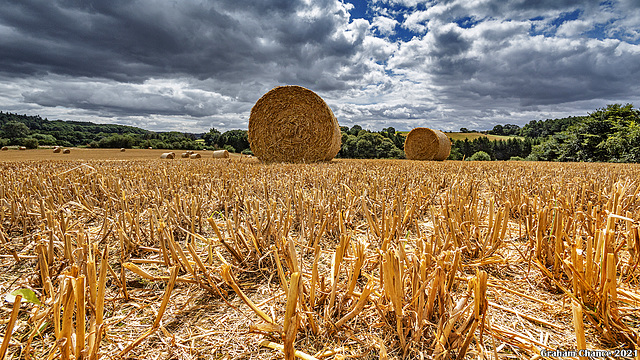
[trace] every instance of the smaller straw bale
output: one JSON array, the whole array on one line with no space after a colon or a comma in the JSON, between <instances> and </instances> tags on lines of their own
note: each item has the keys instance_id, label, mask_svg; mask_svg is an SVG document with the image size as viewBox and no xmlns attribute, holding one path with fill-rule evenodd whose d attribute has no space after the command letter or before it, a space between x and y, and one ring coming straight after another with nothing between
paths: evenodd
<instances>
[{"instance_id":1,"label":"smaller straw bale","mask_svg":"<svg viewBox=\"0 0 640 360\"><path fill-rule=\"evenodd\" d=\"M19 150L26 150L26 147L22 146L21 147L20 145Z\"/></svg>"},{"instance_id":2,"label":"smaller straw bale","mask_svg":"<svg viewBox=\"0 0 640 360\"><path fill-rule=\"evenodd\" d=\"M64 149L63 152L63 154L70 154L71 150L70 152L70 149Z\"/></svg>"},{"instance_id":3,"label":"smaller straw bale","mask_svg":"<svg viewBox=\"0 0 640 360\"><path fill-rule=\"evenodd\" d=\"M154 149L152 147L148 147L149 151L150 150Z\"/></svg>"},{"instance_id":4,"label":"smaller straw bale","mask_svg":"<svg viewBox=\"0 0 640 360\"><path fill-rule=\"evenodd\" d=\"M124 152L127 150L125 148L121 148L120 151L120 152Z\"/></svg>"},{"instance_id":5,"label":"smaller straw bale","mask_svg":"<svg viewBox=\"0 0 640 360\"><path fill-rule=\"evenodd\" d=\"M190 154L189 154L185 152L186 153L182 153L181 156L181 158L188 158Z\"/></svg>"},{"instance_id":6,"label":"smaller straw bale","mask_svg":"<svg viewBox=\"0 0 640 360\"><path fill-rule=\"evenodd\" d=\"M174 159L175 155L175 153L174 152L170 152L168 153L164 153L161 155L161 159Z\"/></svg>"},{"instance_id":7,"label":"smaller straw bale","mask_svg":"<svg viewBox=\"0 0 640 360\"><path fill-rule=\"evenodd\" d=\"M410 131L405 140L404 150L407 159L414 160L435 160L440 161L444 160L449 156L451 148L451 143L448 137L443 132L426 128L415 128Z\"/></svg>"},{"instance_id":8,"label":"smaller straw bale","mask_svg":"<svg viewBox=\"0 0 640 360\"><path fill-rule=\"evenodd\" d=\"M8 147L4 146L1 148L1 151L7 151L8 149Z\"/></svg>"},{"instance_id":9,"label":"smaller straw bale","mask_svg":"<svg viewBox=\"0 0 640 360\"><path fill-rule=\"evenodd\" d=\"M63 150L59 147L57 146L53 148L53 153L59 153Z\"/></svg>"},{"instance_id":10,"label":"smaller straw bale","mask_svg":"<svg viewBox=\"0 0 640 360\"><path fill-rule=\"evenodd\" d=\"M194 153L190 155L190 158L193 159L197 159L201 158L201 155L198 153Z\"/></svg>"},{"instance_id":11,"label":"smaller straw bale","mask_svg":"<svg viewBox=\"0 0 640 360\"><path fill-rule=\"evenodd\" d=\"M213 151L213 153L212 157L215 158L229 158L229 152L226 150L215 150L217 151Z\"/></svg>"}]
</instances>

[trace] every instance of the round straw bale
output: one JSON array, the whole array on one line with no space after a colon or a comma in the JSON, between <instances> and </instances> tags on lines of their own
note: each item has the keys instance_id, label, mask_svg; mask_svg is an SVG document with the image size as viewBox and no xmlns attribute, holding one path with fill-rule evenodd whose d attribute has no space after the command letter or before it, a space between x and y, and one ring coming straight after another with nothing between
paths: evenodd
<instances>
[{"instance_id":1,"label":"round straw bale","mask_svg":"<svg viewBox=\"0 0 640 360\"><path fill-rule=\"evenodd\" d=\"M0 150L3 151L7 151L8 149L8 147L7 146L3 146Z\"/></svg>"},{"instance_id":2,"label":"round straw bale","mask_svg":"<svg viewBox=\"0 0 640 360\"><path fill-rule=\"evenodd\" d=\"M127 150L125 148L121 148L120 151L120 152L124 152Z\"/></svg>"},{"instance_id":3,"label":"round straw bale","mask_svg":"<svg viewBox=\"0 0 640 360\"><path fill-rule=\"evenodd\" d=\"M194 153L190 155L190 158L193 159L197 159L201 158L201 155L198 153Z\"/></svg>"},{"instance_id":4,"label":"round straw bale","mask_svg":"<svg viewBox=\"0 0 640 360\"><path fill-rule=\"evenodd\" d=\"M410 131L405 140L404 150L407 159L416 160L435 160L440 161L444 160L449 156L451 148L451 143L448 137L443 132L426 128L415 128Z\"/></svg>"},{"instance_id":5,"label":"round straw bale","mask_svg":"<svg viewBox=\"0 0 640 360\"><path fill-rule=\"evenodd\" d=\"M152 147L148 147L149 151L150 150L154 149Z\"/></svg>"},{"instance_id":6,"label":"round straw bale","mask_svg":"<svg viewBox=\"0 0 640 360\"><path fill-rule=\"evenodd\" d=\"M181 155L181 158L188 158L190 155L189 154L185 152L186 153L182 153Z\"/></svg>"},{"instance_id":7,"label":"round straw bale","mask_svg":"<svg viewBox=\"0 0 640 360\"><path fill-rule=\"evenodd\" d=\"M341 143L341 133L336 118L326 103L316 94L312 91L299 86L281 86L271 90L261 97L252 108L248 128L248 138L251 149L255 156L264 162L308 162L329 161L335 157L340 149Z\"/></svg>"},{"instance_id":8,"label":"round straw bale","mask_svg":"<svg viewBox=\"0 0 640 360\"><path fill-rule=\"evenodd\" d=\"M63 150L59 147L57 146L53 148L53 153L59 153Z\"/></svg>"},{"instance_id":9,"label":"round straw bale","mask_svg":"<svg viewBox=\"0 0 640 360\"><path fill-rule=\"evenodd\" d=\"M212 157L215 158L229 158L229 152L226 150L215 150L217 151L213 151Z\"/></svg>"},{"instance_id":10,"label":"round straw bale","mask_svg":"<svg viewBox=\"0 0 640 360\"><path fill-rule=\"evenodd\" d=\"M174 152L170 152L168 153L164 153L161 155L161 159L174 159L175 155L175 153Z\"/></svg>"},{"instance_id":11,"label":"round straw bale","mask_svg":"<svg viewBox=\"0 0 640 360\"><path fill-rule=\"evenodd\" d=\"M19 150L26 150L27 148L23 146L21 146L20 145Z\"/></svg>"},{"instance_id":12,"label":"round straw bale","mask_svg":"<svg viewBox=\"0 0 640 360\"><path fill-rule=\"evenodd\" d=\"M64 149L63 152L63 154L70 154L71 150L69 149Z\"/></svg>"}]
</instances>

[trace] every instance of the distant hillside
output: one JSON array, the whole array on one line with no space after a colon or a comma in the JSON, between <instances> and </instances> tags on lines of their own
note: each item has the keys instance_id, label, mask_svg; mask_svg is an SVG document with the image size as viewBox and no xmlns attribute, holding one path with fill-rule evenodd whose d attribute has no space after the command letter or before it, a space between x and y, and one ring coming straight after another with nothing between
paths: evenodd
<instances>
[{"instance_id":1,"label":"distant hillside","mask_svg":"<svg viewBox=\"0 0 640 360\"><path fill-rule=\"evenodd\" d=\"M204 144L195 142L201 135L176 132L168 132L158 133L132 126L109 124L98 124L90 122L77 121L49 120L38 115L34 116L15 114L0 111L0 141L3 145L23 145L28 147L47 146L84 146L108 148L117 148L148 147L174 149L199 149Z\"/></svg>"}]
</instances>

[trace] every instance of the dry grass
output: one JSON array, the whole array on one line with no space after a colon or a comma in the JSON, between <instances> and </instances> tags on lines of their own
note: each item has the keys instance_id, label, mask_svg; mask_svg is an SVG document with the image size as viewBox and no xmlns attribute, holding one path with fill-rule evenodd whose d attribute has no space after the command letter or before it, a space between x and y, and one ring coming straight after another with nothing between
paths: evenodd
<instances>
[{"instance_id":1,"label":"dry grass","mask_svg":"<svg viewBox=\"0 0 640 360\"><path fill-rule=\"evenodd\" d=\"M79 161L61 160L0 162L0 291L3 296L19 288L33 289L44 305L38 306L23 300L18 312L10 302L1 307L0 334L13 324L14 331L7 343L7 358L250 359L304 358L311 359L373 359L536 358L542 349L592 349L637 348L640 317L638 274L640 203L640 166L608 164L495 163L384 161L334 161L329 163L264 165L250 158L160 161L159 150L139 150L154 153L151 159L119 161L99 160Z\"/></svg>"}]
</instances>

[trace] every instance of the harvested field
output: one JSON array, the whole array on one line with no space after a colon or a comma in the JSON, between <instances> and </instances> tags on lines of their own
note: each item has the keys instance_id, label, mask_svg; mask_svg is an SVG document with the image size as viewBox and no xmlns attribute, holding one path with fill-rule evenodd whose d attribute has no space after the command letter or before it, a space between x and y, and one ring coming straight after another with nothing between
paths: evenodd
<instances>
[{"instance_id":1,"label":"harvested field","mask_svg":"<svg viewBox=\"0 0 640 360\"><path fill-rule=\"evenodd\" d=\"M14 332L7 344L7 358L41 359L78 357L144 359L291 359L296 350L317 359L375 359L536 358L544 350L639 348L640 294L638 262L640 251L640 165L507 162L435 162L363 160L336 160L327 163L266 165L248 158L160 161L161 150L139 150L151 153L148 158L126 159L138 150L102 152L105 160L77 160L82 148L61 159L47 149L41 160L0 161L0 296L22 289L13 304L5 301L0 309L0 333Z\"/></svg>"}]
</instances>

